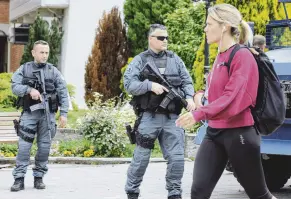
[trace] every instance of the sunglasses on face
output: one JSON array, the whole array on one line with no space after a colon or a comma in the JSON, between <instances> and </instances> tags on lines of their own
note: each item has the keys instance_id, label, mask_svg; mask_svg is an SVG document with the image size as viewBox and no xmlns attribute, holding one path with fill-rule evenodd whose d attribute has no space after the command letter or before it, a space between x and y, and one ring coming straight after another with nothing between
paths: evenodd
<instances>
[{"instance_id":1,"label":"sunglasses on face","mask_svg":"<svg viewBox=\"0 0 291 199\"><path fill-rule=\"evenodd\" d=\"M164 41L165 39L168 40L168 36L150 36L152 37L156 37L158 41L159 40L160 41Z\"/></svg>"}]
</instances>

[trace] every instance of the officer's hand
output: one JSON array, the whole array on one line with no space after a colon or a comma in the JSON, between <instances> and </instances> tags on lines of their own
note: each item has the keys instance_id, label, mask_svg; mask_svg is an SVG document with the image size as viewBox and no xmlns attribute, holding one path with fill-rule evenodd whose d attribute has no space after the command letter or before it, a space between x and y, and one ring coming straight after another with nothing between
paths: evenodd
<instances>
[{"instance_id":1,"label":"officer's hand","mask_svg":"<svg viewBox=\"0 0 291 199\"><path fill-rule=\"evenodd\" d=\"M42 101L42 99L41 95L38 90L37 90L33 88L32 88L30 92L30 95L33 100L38 100Z\"/></svg>"},{"instance_id":2,"label":"officer's hand","mask_svg":"<svg viewBox=\"0 0 291 199\"><path fill-rule=\"evenodd\" d=\"M61 128L65 128L67 123L67 118L63 116L60 116L59 119L59 127Z\"/></svg>"},{"instance_id":3,"label":"officer's hand","mask_svg":"<svg viewBox=\"0 0 291 199\"><path fill-rule=\"evenodd\" d=\"M188 103L187 108L188 111L194 111L196 108L196 106L192 98L188 99L186 99L187 103Z\"/></svg>"},{"instance_id":4,"label":"officer's hand","mask_svg":"<svg viewBox=\"0 0 291 199\"><path fill-rule=\"evenodd\" d=\"M197 109L203 106L202 103L202 101L203 93L197 93L194 97L194 101L197 108Z\"/></svg>"},{"instance_id":5,"label":"officer's hand","mask_svg":"<svg viewBox=\"0 0 291 199\"><path fill-rule=\"evenodd\" d=\"M153 82L152 81L152 86L151 91L158 95L162 94L163 93L165 92L163 91L169 92L168 89L161 85L157 83Z\"/></svg>"},{"instance_id":6,"label":"officer's hand","mask_svg":"<svg viewBox=\"0 0 291 199\"><path fill-rule=\"evenodd\" d=\"M196 124L196 120L194 118L192 114L192 112L189 112L185 114L180 116L179 117L176 121L176 126L180 127L185 128L191 127Z\"/></svg>"}]
</instances>

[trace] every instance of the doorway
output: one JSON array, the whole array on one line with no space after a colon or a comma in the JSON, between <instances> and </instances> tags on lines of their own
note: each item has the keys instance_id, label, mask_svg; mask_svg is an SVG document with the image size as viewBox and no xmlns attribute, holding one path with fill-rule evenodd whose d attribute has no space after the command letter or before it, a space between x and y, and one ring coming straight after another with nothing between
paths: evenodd
<instances>
[{"instance_id":1,"label":"doorway","mask_svg":"<svg viewBox=\"0 0 291 199\"><path fill-rule=\"evenodd\" d=\"M5 36L0 36L0 73L7 72L7 53L6 49L7 41L7 37Z\"/></svg>"}]
</instances>

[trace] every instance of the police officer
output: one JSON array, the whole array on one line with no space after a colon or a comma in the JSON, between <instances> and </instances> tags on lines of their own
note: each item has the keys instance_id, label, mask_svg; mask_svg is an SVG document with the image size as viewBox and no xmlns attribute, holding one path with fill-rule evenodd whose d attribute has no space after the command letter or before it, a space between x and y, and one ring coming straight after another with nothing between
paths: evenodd
<instances>
[{"instance_id":1,"label":"police officer","mask_svg":"<svg viewBox=\"0 0 291 199\"><path fill-rule=\"evenodd\" d=\"M151 151L154 147L155 140L158 139L163 153L164 158L168 161L166 177L166 188L168 191L168 199L181 199L182 192L181 187L181 180L184 170L184 129L175 126L175 122L182 109L180 100L172 100L165 110L159 106L168 92L168 88L163 85L151 72L144 67L146 63L150 63L156 67L161 75L187 100L188 104L187 109L190 111L195 109L195 105L193 101L194 90L191 78L182 60L174 53L167 50L168 38L168 34L165 26L158 24L153 24L150 28L148 36L148 40L149 46L148 50L134 57L125 72L124 77L124 85L127 92L134 96L131 103L137 112L140 118L140 123L137 129L136 141L137 145L135 148L133 158L127 173L127 180L125 190L129 199L137 199L140 191L139 188L149 162Z\"/></svg>"},{"instance_id":2,"label":"police officer","mask_svg":"<svg viewBox=\"0 0 291 199\"><path fill-rule=\"evenodd\" d=\"M33 47L32 54L34 61L23 64L12 76L12 92L19 97L18 105L22 106L23 110L17 130L19 138L18 147L18 153L16 159L16 166L13 172L13 174L15 181L11 188L11 191L18 191L24 189L24 179L30 159L30 153L31 147L36 136L38 149L35 158L35 167L33 168L34 182L34 187L37 189L45 189L45 185L43 182L43 176L48 170L47 166L51 143L52 138L56 135L56 127L55 114L60 104L60 116L59 121L60 127L65 127L67 121L68 103L68 98L66 84L60 72L52 64L46 63L49 55L49 46L47 42L41 40L35 42ZM39 70L43 71L46 91L49 97L50 120L46 116L44 108L35 109L31 109L32 106L37 107L42 104L43 98L43 91L40 87L34 73ZM48 121L50 121L50 128L50 132L48 126Z\"/></svg>"}]
</instances>

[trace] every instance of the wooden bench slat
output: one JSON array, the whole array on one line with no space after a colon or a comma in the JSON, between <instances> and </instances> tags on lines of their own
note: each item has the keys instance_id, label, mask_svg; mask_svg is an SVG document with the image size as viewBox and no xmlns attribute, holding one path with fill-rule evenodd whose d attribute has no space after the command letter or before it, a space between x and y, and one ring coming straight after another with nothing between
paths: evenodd
<instances>
[{"instance_id":1,"label":"wooden bench slat","mask_svg":"<svg viewBox=\"0 0 291 199\"><path fill-rule=\"evenodd\" d=\"M14 129L14 126L12 125L3 125L1 126L0 124L0 131L3 130L7 130L5 129L10 130Z\"/></svg>"},{"instance_id":2,"label":"wooden bench slat","mask_svg":"<svg viewBox=\"0 0 291 199\"><path fill-rule=\"evenodd\" d=\"M16 119L18 120L21 114L21 112L0 112L0 143L17 143L19 138L18 137L15 132L13 120Z\"/></svg>"},{"instance_id":3,"label":"wooden bench slat","mask_svg":"<svg viewBox=\"0 0 291 199\"><path fill-rule=\"evenodd\" d=\"M8 139L9 140L14 140L19 138L16 136L12 136L14 137L7 136L9 137L0 137L0 140L4 140Z\"/></svg>"},{"instance_id":4,"label":"wooden bench slat","mask_svg":"<svg viewBox=\"0 0 291 199\"><path fill-rule=\"evenodd\" d=\"M16 136L18 135L14 132L16 131L12 132L0 132L0 137L2 137L6 135L11 136Z\"/></svg>"},{"instance_id":5,"label":"wooden bench slat","mask_svg":"<svg viewBox=\"0 0 291 199\"><path fill-rule=\"evenodd\" d=\"M13 121L1 121L0 119L0 126L10 126L14 125Z\"/></svg>"},{"instance_id":6,"label":"wooden bench slat","mask_svg":"<svg viewBox=\"0 0 291 199\"><path fill-rule=\"evenodd\" d=\"M0 135L4 133L15 133L15 130L13 129L9 130L8 129L4 130L0 130Z\"/></svg>"},{"instance_id":7,"label":"wooden bench slat","mask_svg":"<svg viewBox=\"0 0 291 199\"><path fill-rule=\"evenodd\" d=\"M17 135L15 134L0 134L0 138L7 137L17 137Z\"/></svg>"},{"instance_id":8,"label":"wooden bench slat","mask_svg":"<svg viewBox=\"0 0 291 199\"><path fill-rule=\"evenodd\" d=\"M21 112L0 112L0 117L14 117L22 115L21 114Z\"/></svg>"},{"instance_id":9,"label":"wooden bench slat","mask_svg":"<svg viewBox=\"0 0 291 199\"><path fill-rule=\"evenodd\" d=\"M2 116L4 117L0 117L0 121L14 121L12 120L17 119L18 121L19 117L14 116L16 117L6 117Z\"/></svg>"},{"instance_id":10,"label":"wooden bench slat","mask_svg":"<svg viewBox=\"0 0 291 199\"><path fill-rule=\"evenodd\" d=\"M11 136L10 137L8 136L4 137L0 137L0 140L18 140L18 137L16 136L17 137L13 136L15 137Z\"/></svg>"}]
</instances>

